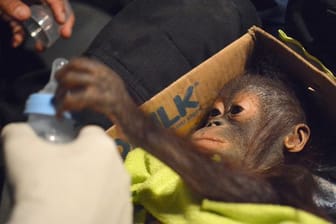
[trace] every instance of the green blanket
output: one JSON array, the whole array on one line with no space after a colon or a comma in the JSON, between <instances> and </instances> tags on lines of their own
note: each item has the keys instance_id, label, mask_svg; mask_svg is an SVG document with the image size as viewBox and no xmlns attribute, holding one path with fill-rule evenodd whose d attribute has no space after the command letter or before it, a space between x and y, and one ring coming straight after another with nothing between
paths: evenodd
<instances>
[{"instance_id":1,"label":"green blanket","mask_svg":"<svg viewBox=\"0 0 336 224\"><path fill-rule=\"evenodd\" d=\"M328 222L320 218L301 210L286 206L263 204L233 203L228 203L212 201L204 199L202 200L194 196L183 183L178 175L168 167L152 156L141 149L135 149L129 153L124 163L132 178L132 192L134 203L142 206L157 219L165 224L203 224L207 223L216 224L294 224L324 224ZM135 223L142 223L143 220L135 220ZM138 218L143 216L136 216Z\"/></svg>"}]
</instances>

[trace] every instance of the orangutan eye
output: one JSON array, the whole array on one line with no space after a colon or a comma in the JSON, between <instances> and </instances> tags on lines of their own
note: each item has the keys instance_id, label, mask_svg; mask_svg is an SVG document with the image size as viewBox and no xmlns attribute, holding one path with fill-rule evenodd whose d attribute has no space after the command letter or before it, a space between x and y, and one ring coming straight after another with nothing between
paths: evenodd
<instances>
[{"instance_id":1,"label":"orangutan eye","mask_svg":"<svg viewBox=\"0 0 336 224\"><path fill-rule=\"evenodd\" d=\"M221 113L219 109L215 108L214 108L210 111L209 115L210 117L214 117L220 115Z\"/></svg>"},{"instance_id":2,"label":"orangutan eye","mask_svg":"<svg viewBox=\"0 0 336 224\"><path fill-rule=\"evenodd\" d=\"M244 110L244 108L238 105L232 105L229 111L231 113L229 114L236 115L240 113Z\"/></svg>"}]
</instances>

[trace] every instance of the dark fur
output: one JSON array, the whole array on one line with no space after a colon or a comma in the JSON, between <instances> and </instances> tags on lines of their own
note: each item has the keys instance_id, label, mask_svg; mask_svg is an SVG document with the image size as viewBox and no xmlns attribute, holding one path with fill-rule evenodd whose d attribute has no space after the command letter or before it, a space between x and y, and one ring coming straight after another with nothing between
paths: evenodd
<instances>
[{"instance_id":1,"label":"dark fur","mask_svg":"<svg viewBox=\"0 0 336 224\"><path fill-rule=\"evenodd\" d=\"M235 202L243 202L266 203L288 205L303 209L321 216L322 215L313 202L312 197L315 185L311 173L304 168L293 164L286 164L282 147L277 144L280 138L295 124L305 122L305 116L295 95L287 89L281 82L256 76L244 76L225 85L232 89L233 94L237 91L250 86L257 87L262 99L265 118L263 126L254 136L257 141L248 148L243 160L243 166L235 166L234 161L226 161L224 157L220 163L215 162L205 155L199 152L195 146L187 140L176 136L170 132L154 125L152 122L143 120L138 118L133 120L140 129L135 128L134 124L122 124L123 128L133 143L142 147L160 159L175 170L184 180L188 186L203 197L216 200ZM140 136L136 130L147 130ZM125 130L129 126L133 130Z\"/></svg>"},{"instance_id":2,"label":"dark fur","mask_svg":"<svg viewBox=\"0 0 336 224\"><path fill-rule=\"evenodd\" d=\"M85 108L91 108L108 116L116 124L120 127L131 143L135 146L140 146L175 170L192 190L202 197L215 200L233 202L269 203L293 206L311 212L320 216L325 216L314 204L312 198L315 185L311 174L305 169L295 164L287 163L286 156L283 151L282 140L284 136L294 124L305 122L305 116L298 101L293 93L288 90L281 82L258 76L244 76L226 84L227 92L233 96L236 92L246 88L253 88L261 100L261 109L264 116L258 127L253 128L248 132L241 131L240 136L244 138L248 134L250 138L256 140L249 143L242 158L237 161L222 156L221 161L217 162L204 153L188 139L179 137L171 130L160 127L142 113L127 93L123 84L117 74L102 65L81 59L73 62L60 72L57 77L60 84L57 94L58 101L62 102L59 106L59 112L66 110L81 110ZM70 96L66 95L69 90L76 90ZM85 73L90 74L95 77L86 77ZM237 133L232 132L233 139ZM99 96L96 91L104 94ZM90 89L93 85L97 89ZM75 93L79 96L74 98ZM238 124L230 123L234 126Z\"/></svg>"}]
</instances>

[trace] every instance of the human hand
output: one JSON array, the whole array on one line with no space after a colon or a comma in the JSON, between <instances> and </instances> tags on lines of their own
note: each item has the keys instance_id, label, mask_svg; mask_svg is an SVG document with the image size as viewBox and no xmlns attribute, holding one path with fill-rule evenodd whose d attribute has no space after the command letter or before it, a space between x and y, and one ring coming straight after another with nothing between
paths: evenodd
<instances>
[{"instance_id":1,"label":"human hand","mask_svg":"<svg viewBox=\"0 0 336 224\"><path fill-rule=\"evenodd\" d=\"M0 14L2 19L8 22L13 34L12 41L12 46L17 47L23 43L25 36L25 32L21 24L24 21L30 18L31 12L29 6L20 0L0 0ZM49 5L54 15L56 20L60 26L60 35L64 38L68 38L72 35L72 30L75 21L75 17L72 11L67 10L69 3L65 0L41 0L45 3ZM41 51L45 48L40 42L36 43L35 48L37 51ZM67 11L69 11L71 15L66 15Z\"/></svg>"},{"instance_id":2,"label":"human hand","mask_svg":"<svg viewBox=\"0 0 336 224\"><path fill-rule=\"evenodd\" d=\"M77 223L86 224L98 223L103 224L111 223L130 224L132 220L132 210L130 196L130 183L129 176L124 168L120 155L113 140L105 134L101 128L94 126L88 126L82 129L79 135L73 142L66 144L52 144L38 137L26 123L8 124L3 130L2 135L4 146L4 153L9 182L13 188L15 200L14 209L8 224L38 224L42 223L57 224Z\"/></svg>"}]
</instances>

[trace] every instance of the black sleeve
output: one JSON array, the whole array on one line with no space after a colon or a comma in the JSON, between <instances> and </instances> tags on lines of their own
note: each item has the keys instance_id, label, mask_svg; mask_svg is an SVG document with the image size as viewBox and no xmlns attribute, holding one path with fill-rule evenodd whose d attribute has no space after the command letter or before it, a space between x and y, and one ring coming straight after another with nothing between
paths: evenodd
<instances>
[{"instance_id":1,"label":"black sleeve","mask_svg":"<svg viewBox=\"0 0 336 224\"><path fill-rule=\"evenodd\" d=\"M105 63L121 75L135 100L139 103L144 102L184 74L223 48L246 32L249 27L259 23L255 8L250 1L242 0L214 0L210 1L198 0L191 1L183 0L150 0L146 1L140 0L134 0L129 3L108 23L88 49L86 55L97 59Z\"/></svg>"}]
</instances>

